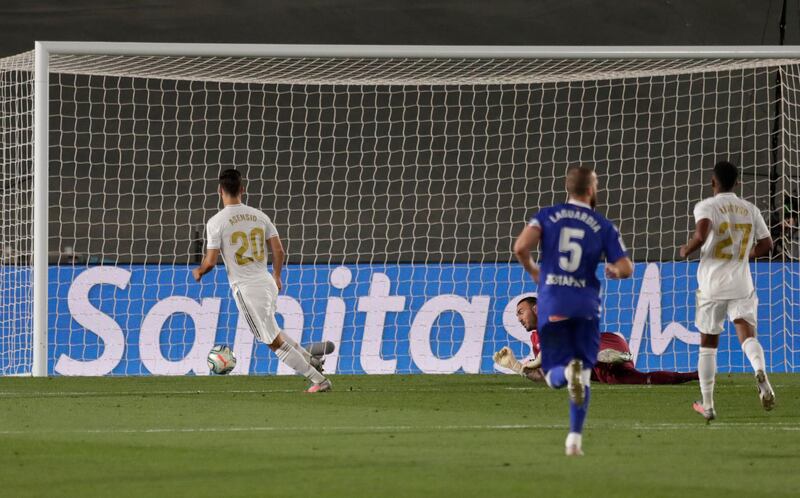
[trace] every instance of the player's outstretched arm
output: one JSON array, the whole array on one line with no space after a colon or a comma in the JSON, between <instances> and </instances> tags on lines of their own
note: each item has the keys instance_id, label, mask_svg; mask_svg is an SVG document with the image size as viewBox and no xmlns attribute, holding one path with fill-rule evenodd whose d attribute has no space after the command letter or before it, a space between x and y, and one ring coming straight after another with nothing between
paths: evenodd
<instances>
[{"instance_id":1,"label":"player's outstretched arm","mask_svg":"<svg viewBox=\"0 0 800 498\"><path fill-rule=\"evenodd\" d=\"M192 270L193 277L199 283L202 277L202 276L211 271L217 263L220 252L220 249L209 249L199 267Z\"/></svg>"},{"instance_id":2,"label":"player's outstretched arm","mask_svg":"<svg viewBox=\"0 0 800 498\"><path fill-rule=\"evenodd\" d=\"M285 255L285 253L279 236L276 235L268 239L269 248L271 253L271 258L273 270L273 277L277 286L279 291L282 289L281 273Z\"/></svg>"},{"instance_id":3,"label":"player's outstretched arm","mask_svg":"<svg viewBox=\"0 0 800 498\"><path fill-rule=\"evenodd\" d=\"M689 256L702 246L705 242L711 230L711 219L704 218L697 221L695 232L686 244L680 248L680 257L684 258Z\"/></svg>"},{"instance_id":4,"label":"player's outstretched arm","mask_svg":"<svg viewBox=\"0 0 800 498\"><path fill-rule=\"evenodd\" d=\"M541 229L537 226L532 226L528 225L522 231L518 237L514 245L513 251L517 259L531 276L536 283L539 284L539 267L534 261L531 255L531 251L537 247L539 243L541 235Z\"/></svg>"},{"instance_id":5,"label":"player's outstretched arm","mask_svg":"<svg viewBox=\"0 0 800 498\"><path fill-rule=\"evenodd\" d=\"M541 355L538 357L524 363L518 361L509 347L504 347L493 355L493 359L495 363L502 367L507 368L520 375L527 378L532 381L540 381L545 378L541 370Z\"/></svg>"}]
</instances>

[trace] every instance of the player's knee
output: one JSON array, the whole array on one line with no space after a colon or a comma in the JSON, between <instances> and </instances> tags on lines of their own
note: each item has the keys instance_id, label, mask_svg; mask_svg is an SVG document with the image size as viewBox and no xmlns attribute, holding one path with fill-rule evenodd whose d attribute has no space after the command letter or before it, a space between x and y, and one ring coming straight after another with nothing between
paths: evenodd
<instances>
[{"instance_id":1,"label":"player's knee","mask_svg":"<svg viewBox=\"0 0 800 498\"><path fill-rule=\"evenodd\" d=\"M284 344L284 342L281 337L279 333L273 340L272 342L268 344L268 346L272 351L276 351L279 348Z\"/></svg>"},{"instance_id":2,"label":"player's knee","mask_svg":"<svg viewBox=\"0 0 800 498\"><path fill-rule=\"evenodd\" d=\"M719 341L719 335L713 334L707 334L701 333L700 343L700 347L709 348L717 348Z\"/></svg>"},{"instance_id":3,"label":"player's knee","mask_svg":"<svg viewBox=\"0 0 800 498\"><path fill-rule=\"evenodd\" d=\"M558 385L554 384L554 383L552 379L552 371L548 371L545 375L544 379L549 388L558 389L564 386L563 385L563 384Z\"/></svg>"}]
</instances>

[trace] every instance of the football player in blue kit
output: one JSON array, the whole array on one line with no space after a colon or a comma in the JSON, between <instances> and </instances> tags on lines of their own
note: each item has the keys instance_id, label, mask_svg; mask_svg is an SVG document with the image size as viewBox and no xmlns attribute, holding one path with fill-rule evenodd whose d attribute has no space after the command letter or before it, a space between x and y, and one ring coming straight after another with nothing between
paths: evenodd
<instances>
[{"instance_id":1,"label":"football player in blue kit","mask_svg":"<svg viewBox=\"0 0 800 498\"><path fill-rule=\"evenodd\" d=\"M600 334L599 322L601 302L599 281L596 274L598 264L605 259L605 274L607 278L621 279L630 277L633 272L633 265L627 254L619 232L613 223L595 211L598 182L595 172L587 166L571 167L566 174L566 189L569 195L567 202L542 209L530 219L515 243L514 252L518 260L538 285L538 327L542 353L542 367L547 384L553 389L568 388L570 400L570 431L566 439L565 450L568 456L582 455L582 430L590 398L590 374L598 355ZM540 265L533 260L531 253L537 247L540 251Z\"/></svg>"}]
</instances>

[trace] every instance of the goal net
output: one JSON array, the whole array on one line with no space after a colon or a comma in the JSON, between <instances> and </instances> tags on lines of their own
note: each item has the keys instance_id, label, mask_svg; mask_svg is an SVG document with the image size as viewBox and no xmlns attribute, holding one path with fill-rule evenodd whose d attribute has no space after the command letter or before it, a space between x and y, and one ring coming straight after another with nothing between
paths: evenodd
<instances>
[{"instance_id":1,"label":"goal net","mask_svg":"<svg viewBox=\"0 0 800 498\"><path fill-rule=\"evenodd\" d=\"M338 344L325 369L338 373L497 373L491 353L508 344L519 358L529 355L528 333L515 321L515 301L537 289L510 254L513 240L536 209L565 199L563 179L567 165L591 164L601 175L600 210L618 225L637 268L633 280L604 283L602 330L625 335L640 369L694 369L699 336L694 325L695 262L678 261L677 250L693 229L692 206L710 193L710 166L724 158L741 166L740 195L758 205L773 228L777 248L772 259L752 263L760 303L758 332L771 371L795 371L798 363L798 200L800 59L756 58L562 57L495 53L476 58L469 55L319 56L198 56L54 54L49 55L49 132L43 135L33 128L34 52L0 60L0 185L0 374L31 373L33 357L33 150L36 140L48 139L47 372L58 375L208 374L205 357L212 344L230 344L238 356L237 374L288 373L264 344L257 343L236 311L222 264L199 285L190 276L204 249L204 224L220 207L216 178L226 168L238 168L247 182L244 202L265 211L275 222L288 254L278 319L285 332L303 343L325 339ZM719 371L744 371L749 368L733 333L720 339Z\"/></svg>"}]
</instances>

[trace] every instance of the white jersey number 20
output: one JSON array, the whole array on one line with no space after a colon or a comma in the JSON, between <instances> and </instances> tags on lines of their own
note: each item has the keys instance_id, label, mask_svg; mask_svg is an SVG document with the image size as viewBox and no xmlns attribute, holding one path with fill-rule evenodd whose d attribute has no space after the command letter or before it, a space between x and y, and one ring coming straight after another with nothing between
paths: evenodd
<instances>
[{"instance_id":1,"label":"white jersey number 20","mask_svg":"<svg viewBox=\"0 0 800 498\"><path fill-rule=\"evenodd\" d=\"M264 230L260 228L253 228L248 235L247 233L240 231L235 232L231 234L231 244L234 245L240 244L235 254L236 264L243 266L256 261L263 261L265 257L265 247L264 249L265 237ZM250 250L251 255L247 255L248 250Z\"/></svg>"}]
</instances>

